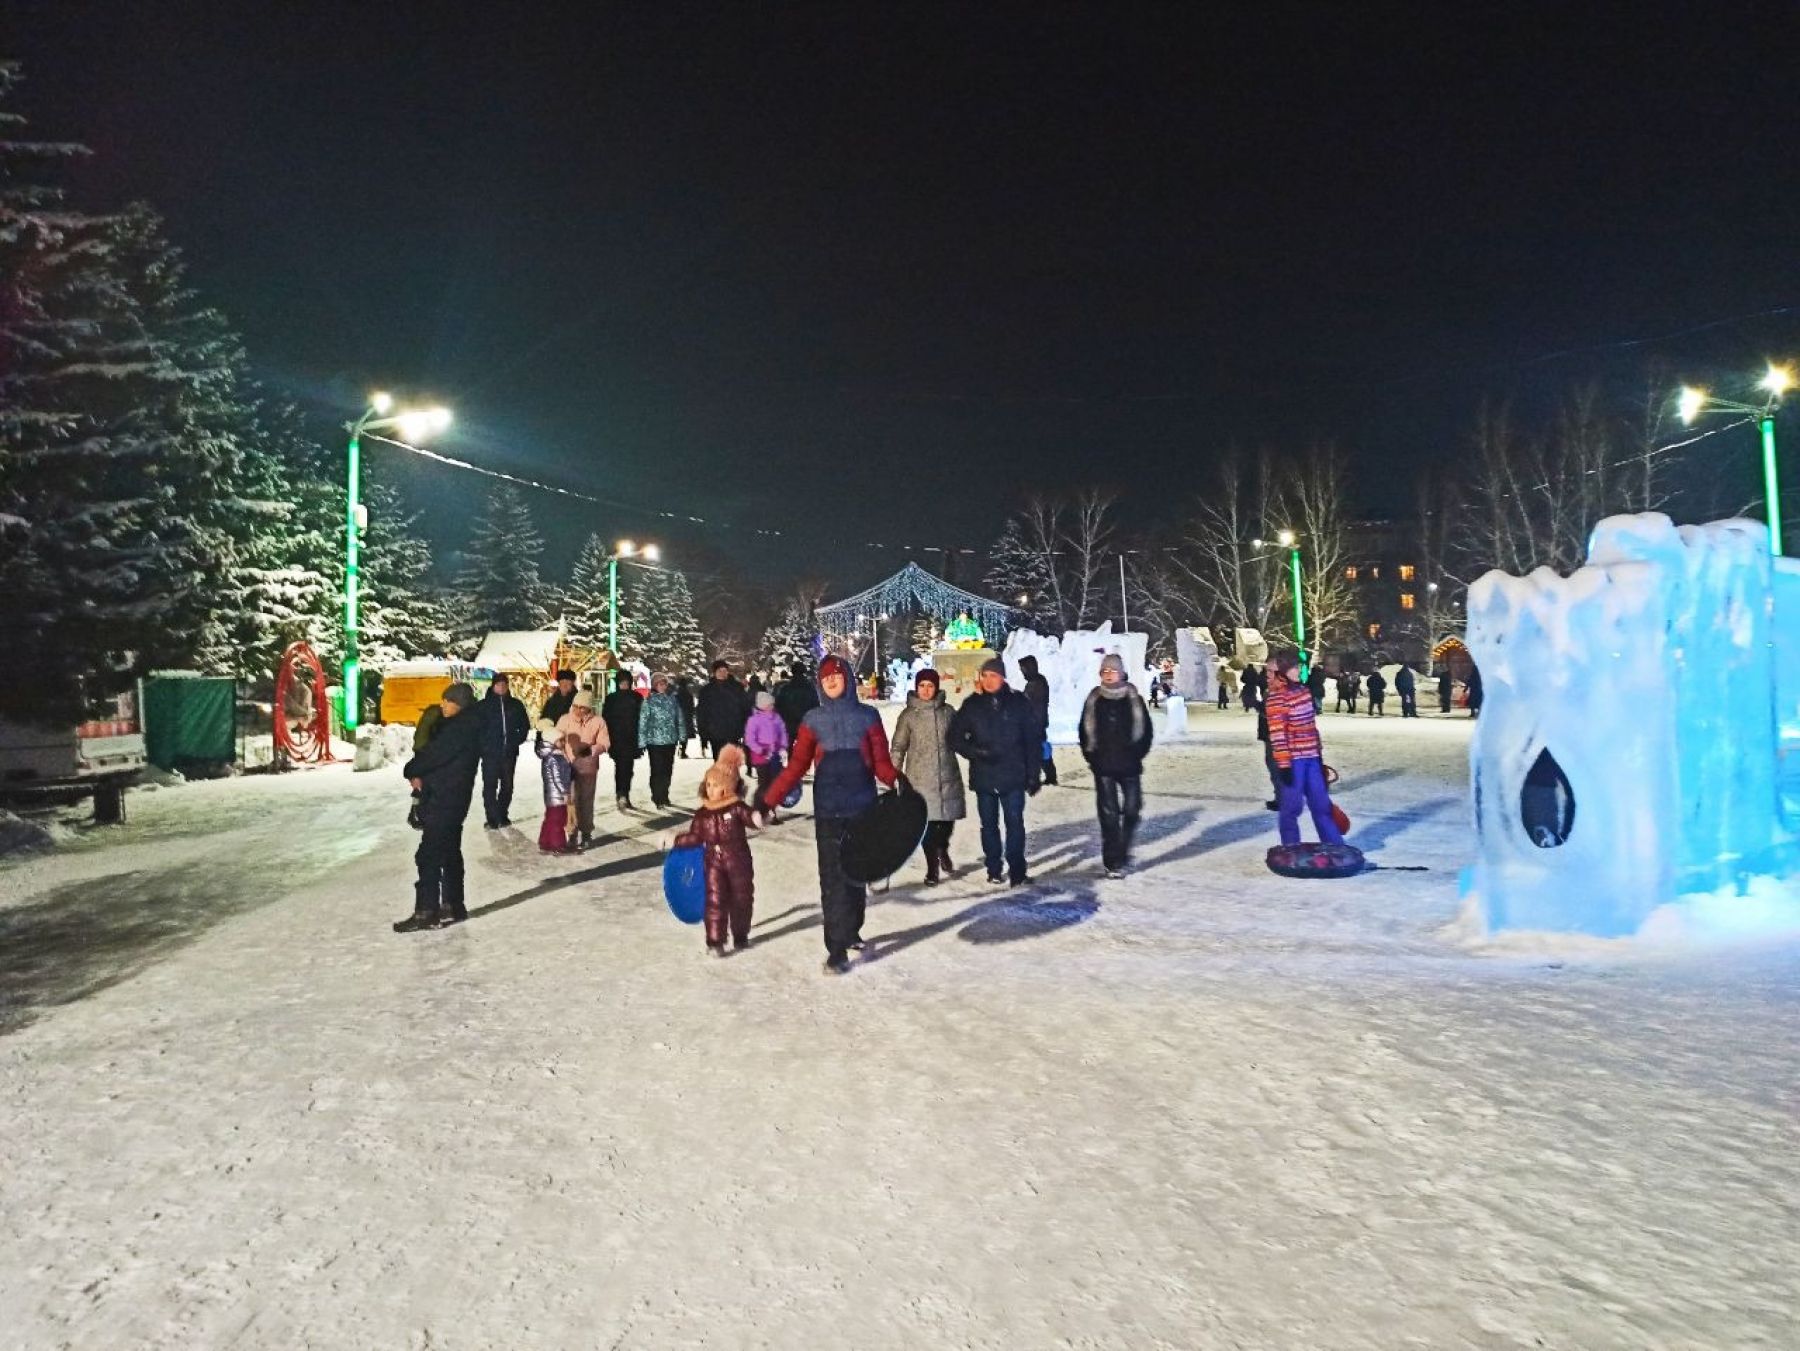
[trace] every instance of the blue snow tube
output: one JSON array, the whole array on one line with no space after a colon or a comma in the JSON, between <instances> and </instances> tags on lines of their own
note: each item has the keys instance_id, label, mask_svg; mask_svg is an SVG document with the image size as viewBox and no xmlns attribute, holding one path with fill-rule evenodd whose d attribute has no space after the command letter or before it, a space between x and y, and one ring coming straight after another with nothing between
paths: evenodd
<instances>
[{"instance_id":1,"label":"blue snow tube","mask_svg":"<svg viewBox=\"0 0 1800 1351\"><path fill-rule=\"evenodd\" d=\"M670 850L663 871L663 887L666 901L672 913L684 924L698 924L703 920L705 908L705 848L700 844Z\"/></svg>"}]
</instances>

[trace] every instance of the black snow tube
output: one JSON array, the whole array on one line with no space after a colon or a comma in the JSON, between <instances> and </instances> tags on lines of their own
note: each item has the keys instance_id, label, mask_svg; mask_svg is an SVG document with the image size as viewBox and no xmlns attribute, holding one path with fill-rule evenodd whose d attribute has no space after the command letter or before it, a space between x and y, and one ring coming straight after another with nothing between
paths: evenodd
<instances>
[{"instance_id":1,"label":"black snow tube","mask_svg":"<svg viewBox=\"0 0 1800 1351\"><path fill-rule=\"evenodd\" d=\"M1284 877L1307 879L1334 879L1352 876L1362 871L1365 865L1364 857L1358 849L1347 844L1302 843L1294 845L1278 845L1269 849L1266 856L1266 863L1270 870Z\"/></svg>"}]
</instances>

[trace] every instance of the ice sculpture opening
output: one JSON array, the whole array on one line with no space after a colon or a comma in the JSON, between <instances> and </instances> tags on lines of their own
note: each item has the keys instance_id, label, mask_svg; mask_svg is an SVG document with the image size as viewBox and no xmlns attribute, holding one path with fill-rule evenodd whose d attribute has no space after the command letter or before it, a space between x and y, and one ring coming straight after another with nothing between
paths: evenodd
<instances>
[{"instance_id":1,"label":"ice sculpture opening","mask_svg":"<svg viewBox=\"0 0 1800 1351\"><path fill-rule=\"evenodd\" d=\"M1546 746L1539 754L1526 776L1520 798L1521 819L1529 838L1538 848L1556 848L1566 842L1573 828L1575 812L1573 791L1560 765Z\"/></svg>"}]
</instances>

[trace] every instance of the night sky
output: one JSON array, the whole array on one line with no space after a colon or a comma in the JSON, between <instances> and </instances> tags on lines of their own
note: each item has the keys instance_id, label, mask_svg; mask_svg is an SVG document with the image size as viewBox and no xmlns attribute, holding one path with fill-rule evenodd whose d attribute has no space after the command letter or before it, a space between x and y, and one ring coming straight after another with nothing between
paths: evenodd
<instances>
[{"instance_id":1,"label":"night sky","mask_svg":"<svg viewBox=\"0 0 1800 1351\"><path fill-rule=\"evenodd\" d=\"M92 144L76 192L95 206L143 196L166 214L204 292L233 316L270 383L317 407L384 385L445 397L460 414L454 454L630 502L707 517L706 543L733 550L752 525L791 532L766 568L865 582L890 562L865 544L982 546L1025 490L1113 483L1146 520L1205 488L1220 449L1334 438L1354 459L1364 509L1405 508L1413 469L1453 455L1483 394L1532 399L1657 358L1679 364L1799 352L1800 295L1800 55L1792 6L1420 6L1408 16L1361 5L749 4L690 5L14 3L0 47L25 61L34 130ZM585 529L684 537L650 517L543 500L560 549ZM406 474L440 535L457 530L470 476L414 466Z\"/></svg>"}]
</instances>

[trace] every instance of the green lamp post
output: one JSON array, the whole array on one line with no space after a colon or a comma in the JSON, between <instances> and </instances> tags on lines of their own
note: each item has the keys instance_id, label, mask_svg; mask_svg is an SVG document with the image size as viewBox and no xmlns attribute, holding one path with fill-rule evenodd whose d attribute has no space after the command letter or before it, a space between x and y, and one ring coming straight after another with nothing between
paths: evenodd
<instances>
[{"instance_id":1,"label":"green lamp post","mask_svg":"<svg viewBox=\"0 0 1800 1351\"><path fill-rule=\"evenodd\" d=\"M1278 533L1276 542L1289 551L1289 568L1291 580L1296 648L1299 655L1301 678L1305 679L1310 672L1310 663L1307 652L1303 596L1303 577L1301 556L1295 532L1284 529ZM1253 548L1264 548L1267 542L1259 538L1252 541Z\"/></svg>"},{"instance_id":2,"label":"green lamp post","mask_svg":"<svg viewBox=\"0 0 1800 1351\"><path fill-rule=\"evenodd\" d=\"M342 667L343 729L351 737L360 723L360 663L359 640L360 580L360 537L367 524L367 512L360 500L361 436L366 432L397 428L401 439L410 442L420 441L450 426L451 413L442 407L394 412L392 396L379 391L371 395L367 409L355 422L344 424L348 433L345 520L344 645Z\"/></svg>"},{"instance_id":3,"label":"green lamp post","mask_svg":"<svg viewBox=\"0 0 1800 1351\"><path fill-rule=\"evenodd\" d=\"M653 564L659 559L659 549L655 544L637 545L631 540L623 540L617 544L608 561L608 652L616 664L618 660L618 567L621 558L635 558Z\"/></svg>"},{"instance_id":4,"label":"green lamp post","mask_svg":"<svg viewBox=\"0 0 1800 1351\"><path fill-rule=\"evenodd\" d=\"M1724 412L1744 415L1759 422L1767 524L1772 557L1783 554L1782 521L1775 430L1775 414L1783 397L1797 383L1793 366L1779 366L1771 363L1757 385L1768 396L1762 404L1755 405L1717 398L1701 388L1682 386L1677 402L1678 415L1683 424L1692 424L1702 412Z\"/></svg>"}]
</instances>

